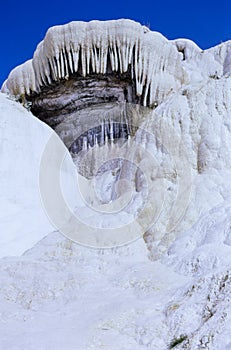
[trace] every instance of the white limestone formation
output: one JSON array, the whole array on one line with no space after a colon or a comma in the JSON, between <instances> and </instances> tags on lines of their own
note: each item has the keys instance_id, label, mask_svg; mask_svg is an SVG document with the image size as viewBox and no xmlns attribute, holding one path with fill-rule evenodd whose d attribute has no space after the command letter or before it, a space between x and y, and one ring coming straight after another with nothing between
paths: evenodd
<instances>
[{"instance_id":1,"label":"white limestone formation","mask_svg":"<svg viewBox=\"0 0 231 350\"><path fill-rule=\"evenodd\" d=\"M171 43L159 33L151 31L147 28L131 20L119 20L115 21L72 22L66 25L53 27L49 29L44 39L37 47L33 59L16 68L11 73L2 90L4 92L8 91L12 94L21 96L28 95L32 92L40 92L41 88L50 84L55 81L66 79L78 72L83 78L92 73L105 74L110 71L121 73L130 72L132 78L135 82L137 96L143 95L143 105L153 105L156 100L162 100L172 89L177 90L187 79L181 65L181 56L178 52L175 45Z\"/></svg>"},{"instance_id":2,"label":"white limestone formation","mask_svg":"<svg viewBox=\"0 0 231 350\"><path fill-rule=\"evenodd\" d=\"M88 155L85 163L88 170L95 161L99 170L93 181L81 177L80 186L76 189L76 169L69 154L56 135L58 143L49 151L49 142L54 132L25 109L5 95L0 94L0 142L1 158L0 179L1 189L0 206L1 250L0 296L1 316L0 347L4 349L72 348L85 349L165 349L174 347L192 349L230 350L231 306L231 253L231 40L204 51L188 39L169 40L132 21L121 20L105 22L75 22L50 29L43 42L39 44L33 59L14 69L2 87L3 91L32 104L33 112L51 125L74 155ZM90 249L79 245L53 232L35 245L37 241L57 227L52 227L48 221L60 200L55 187L56 177L48 177L55 168L61 186L64 198L82 221L77 228L82 237L89 232L83 229L83 222L99 231L103 226L111 235L113 227L120 225L128 233L126 223L138 219L141 226L157 211L153 225L145 233L144 238L125 246L111 249ZM124 182L117 188L120 179L136 187L128 207L123 206L118 216L108 210L111 202L120 204L126 196ZM133 178L122 167L121 155L133 161L138 170ZM44 177L45 191L41 191L38 179L41 172L41 158L48 153ZM51 212L44 212L41 197L45 193L50 195ZM55 161L62 150L67 156L60 169ZM58 217L69 223L66 211L59 210ZM143 96L134 107L133 84L137 95ZM138 131L131 133L130 124L139 125ZM123 145L123 137L127 138L126 149ZM73 323L80 336L73 332ZM147 260L147 254L155 261ZM56 332L62 325L62 332ZM143 108L142 104L153 108ZM125 90L129 96L126 101Z\"/></svg>"},{"instance_id":3,"label":"white limestone formation","mask_svg":"<svg viewBox=\"0 0 231 350\"><path fill-rule=\"evenodd\" d=\"M202 50L190 40L180 39L169 41L160 34L129 20L112 21L72 22L66 25L49 28L44 40L37 47L33 59L14 69L2 87L2 91L23 99L34 98L32 105L40 108L38 115L42 111L45 116L50 113L51 122L41 118L53 126L66 145L76 154L81 149L87 152L96 146L114 144L119 137L123 136L123 128L107 121L109 111L104 100L104 94L122 104L127 101L123 93L126 86L128 95L132 97L132 88L134 84L136 96L143 97L137 102L154 109L145 120L139 121L139 126L143 127L153 135L153 139L142 133L134 135L136 142L155 157L159 165L158 171L152 169L148 157L142 156L138 165L144 168L151 184L160 178L164 181L167 193L164 207L155 226L146 233L146 240L155 257L164 251L180 232L196 221L200 213L218 203L231 193L229 184L226 180L231 164L230 148L231 142L231 40L208 50ZM169 234L168 225L176 211L172 212L172 203L177 192L177 183L184 179L185 173L182 169L185 164L183 160L187 155L187 166L192 175L190 184L192 192L190 200L182 204L186 211L186 215L178 226ZM178 160L178 172L174 169L174 165L158 135L167 126L164 136L166 144L171 146L174 155ZM73 143L69 143L74 130L83 127L84 135ZM136 178L136 188L142 187L142 179ZM75 122L72 115L76 110L79 114ZM116 83L111 78L113 72L117 74ZM135 117L135 111L129 122L121 122L128 125ZM171 145L171 140L177 140L177 146ZM99 119L98 115L105 115L105 120ZM94 130L91 120L95 120ZM126 80L122 75L127 72ZM104 77L111 77L107 82ZM128 131L127 138L131 137ZM88 94L92 99L90 103ZM128 102L134 102L132 98ZM154 208L150 207L149 212Z\"/></svg>"},{"instance_id":4,"label":"white limestone formation","mask_svg":"<svg viewBox=\"0 0 231 350\"><path fill-rule=\"evenodd\" d=\"M48 31L43 41L38 45L33 58L13 70L1 90L17 96L24 96L34 92L40 92L41 88L50 84L64 79L68 79L74 74L78 73L83 77L93 74L105 74L110 71L122 73L130 72L135 82L137 96L143 95L143 105L152 106L156 101L161 100L169 94L172 90L176 91L180 86L191 82L191 77L186 65L199 65L198 77L213 75L221 76L229 74L231 70L230 58L231 46L230 41L211 49L203 51L190 40L180 39L169 41L157 32L152 32L148 28L130 20L110 21L72 22L65 25L52 27Z\"/></svg>"}]
</instances>

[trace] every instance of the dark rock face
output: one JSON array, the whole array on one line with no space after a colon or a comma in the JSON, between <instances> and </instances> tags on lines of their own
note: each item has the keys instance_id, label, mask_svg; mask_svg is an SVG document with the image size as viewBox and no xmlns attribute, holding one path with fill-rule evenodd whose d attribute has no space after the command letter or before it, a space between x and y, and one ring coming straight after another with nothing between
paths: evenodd
<instances>
[{"instance_id":1,"label":"dark rock face","mask_svg":"<svg viewBox=\"0 0 231 350\"><path fill-rule=\"evenodd\" d=\"M140 117L138 112L133 113L133 109L132 105L142 108L143 95L137 97L135 83L131 73L131 68L127 73L112 72L109 67L106 74L91 74L83 78L80 72L71 75L68 80L63 79L46 86L42 86L40 93L32 93L26 96L26 100L31 103L31 111L34 115L54 129L69 150L80 174L88 178L92 177L98 167L99 159L107 159L107 153L113 152L113 145L116 144L118 149L126 144L127 140L134 136L137 130L137 121L134 115ZM96 150L95 153L85 159L87 153L91 154L91 150L96 146L100 147L100 153L95 156ZM120 160L120 166L124 173L128 173L127 167L131 167ZM107 145L103 152L101 146ZM116 165L109 163L112 168Z\"/></svg>"},{"instance_id":2,"label":"dark rock face","mask_svg":"<svg viewBox=\"0 0 231 350\"><path fill-rule=\"evenodd\" d=\"M130 125L112 121L109 120L102 124L94 128L88 130L79 136L77 140L75 140L69 148L70 152L74 154L77 154L84 149L84 145L86 145L86 148L93 147L97 145L101 146L105 144L105 139L111 143L116 143L119 139L126 140L131 136L132 132Z\"/></svg>"},{"instance_id":3,"label":"dark rock face","mask_svg":"<svg viewBox=\"0 0 231 350\"><path fill-rule=\"evenodd\" d=\"M135 85L129 73L120 74L111 72L104 75L100 74L88 76L84 78L78 74L67 80L62 80L51 85L43 88L39 94L32 94L26 98L31 104L31 112L41 120L45 122L55 130L69 150L78 168L78 154L82 151L86 152L89 149L97 145L102 147L106 142L110 147L110 144L114 144L119 141L121 145L130 137L134 134L134 128L132 128L132 119L126 108L121 107L125 102L130 103L139 103L139 100L135 93ZM84 165L84 176L87 172L85 168L89 168L91 174L93 164Z\"/></svg>"},{"instance_id":4,"label":"dark rock face","mask_svg":"<svg viewBox=\"0 0 231 350\"><path fill-rule=\"evenodd\" d=\"M145 118L144 107L140 105L129 103L116 101L116 102L93 104L88 107L76 110L62 117L62 121L55 126L55 130L66 146L69 150L79 172L84 176L90 178L96 169L99 158L105 158L115 151L115 144L117 150L125 146L128 140L132 139L136 133L139 124ZM98 153L95 161L93 153Z\"/></svg>"},{"instance_id":5,"label":"dark rock face","mask_svg":"<svg viewBox=\"0 0 231 350\"><path fill-rule=\"evenodd\" d=\"M80 76L73 77L68 80L63 80L48 87L44 87L40 93L27 96L27 100L32 103L31 112L40 119L55 129L60 123L64 121L65 117L75 112L91 106L96 105L113 102L126 102L135 103L140 102L135 94L135 90L134 83L128 74L122 74L112 73L105 75L94 75L84 78Z\"/></svg>"}]
</instances>

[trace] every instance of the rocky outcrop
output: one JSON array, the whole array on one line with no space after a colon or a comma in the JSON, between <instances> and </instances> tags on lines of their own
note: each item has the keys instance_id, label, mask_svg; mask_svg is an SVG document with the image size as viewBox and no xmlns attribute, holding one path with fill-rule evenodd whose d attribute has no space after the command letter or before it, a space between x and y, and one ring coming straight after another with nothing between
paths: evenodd
<instances>
[{"instance_id":1,"label":"rocky outcrop","mask_svg":"<svg viewBox=\"0 0 231 350\"><path fill-rule=\"evenodd\" d=\"M144 106L152 106L156 101L161 100L172 91L180 87L185 78L181 63L182 56L178 52L176 46L161 35L133 21L128 20L104 21L93 21L88 23L84 22L72 22L66 25L49 28L44 40L37 47L33 59L18 67L12 71L4 86L4 91L8 91L12 94L24 97L36 93L40 93L42 88L69 78L77 74L84 78L96 74L106 75L115 72L121 74L128 73L134 83L135 93L140 99Z\"/></svg>"},{"instance_id":2,"label":"rocky outcrop","mask_svg":"<svg viewBox=\"0 0 231 350\"><path fill-rule=\"evenodd\" d=\"M44 39L37 47L33 59L14 69L2 87L2 91L12 95L31 109L32 113L55 129L58 134L70 151L81 173L89 178L95 174L95 168L108 169L108 164L100 166L100 161L105 163L108 158L121 156L136 164L136 173L131 175L130 168L120 169L119 176L114 176L114 185L122 176L134 184L137 192L145 193L144 178L150 191L149 204L143 212L141 221L146 222L156 209L152 196L156 196L157 207L164 209L157 212L158 220L146 231L145 238L155 257L164 251L180 232L197 220L201 212L210 208L228 195L230 190L224 179L231 166L231 156L229 151L231 143L231 116L230 41L207 50L202 50L190 40L180 39L169 41L160 34L129 20L111 21L73 22L66 25L50 28ZM119 172L112 163L113 173ZM122 146L127 140L127 147Z\"/></svg>"}]
</instances>

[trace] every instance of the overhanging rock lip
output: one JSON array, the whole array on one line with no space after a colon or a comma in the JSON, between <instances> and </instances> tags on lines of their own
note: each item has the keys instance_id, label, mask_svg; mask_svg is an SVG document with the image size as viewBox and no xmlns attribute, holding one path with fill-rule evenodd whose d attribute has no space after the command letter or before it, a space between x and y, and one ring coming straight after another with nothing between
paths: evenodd
<instances>
[{"instance_id":1,"label":"overhanging rock lip","mask_svg":"<svg viewBox=\"0 0 231 350\"><path fill-rule=\"evenodd\" d=\"M70 78L72 74L81 71L82 76L86 77L91 72L104 75L107 71L109 61L113 72L125 73L131 68L132 78L135 83L137 97L143 95L143 106L151 106L156 100L160 100L168 95L170 91L178 89L185 80L185 72L181 64L181 56L177 50L176 46L159 33L150 31L147 27L128 19L119 19L121 20L81 22L71 22L67 24L53 27L48 30L43 41L39 43L32 59L17 67L12 71L2 88L2 92L7 92L15 96L22 96L29 95L34 92L38 94L43 86L49 86L52 82Z\"/></svg>"}]
</instances>

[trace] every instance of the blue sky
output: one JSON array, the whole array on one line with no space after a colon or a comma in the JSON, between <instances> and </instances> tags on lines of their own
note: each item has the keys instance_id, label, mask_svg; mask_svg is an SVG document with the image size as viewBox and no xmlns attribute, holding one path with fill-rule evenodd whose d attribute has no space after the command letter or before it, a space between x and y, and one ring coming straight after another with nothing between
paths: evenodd
<instances>
[{"instance_id":1,"label":"blue sky","mask_svg":"<svg viewBox=\"0 0 231 350\"><path fill-rule=\"evenodd\" d=\"M2 0L1 4L0 13L1 44L0 65L0 86L7 77L10 71L16 66L31 58L37 45L43 38L48 28L53 25L66 23L75 20L83 20L88 21L94 19L107 20L105 19L128 18L133 19L143 24L148 26L153 30L158 31L170 39L182 37L188 38L194 41L203 49L213 46L227 40L231 39L231 27L230 23L231 1L229 0L210 1L196 0L192 1L172 0L153 1L141 0L140 1L112 0L103 1L97 0L77 0L37 1L29 0L31 1Z\"/></svg>"}]
</instances>

